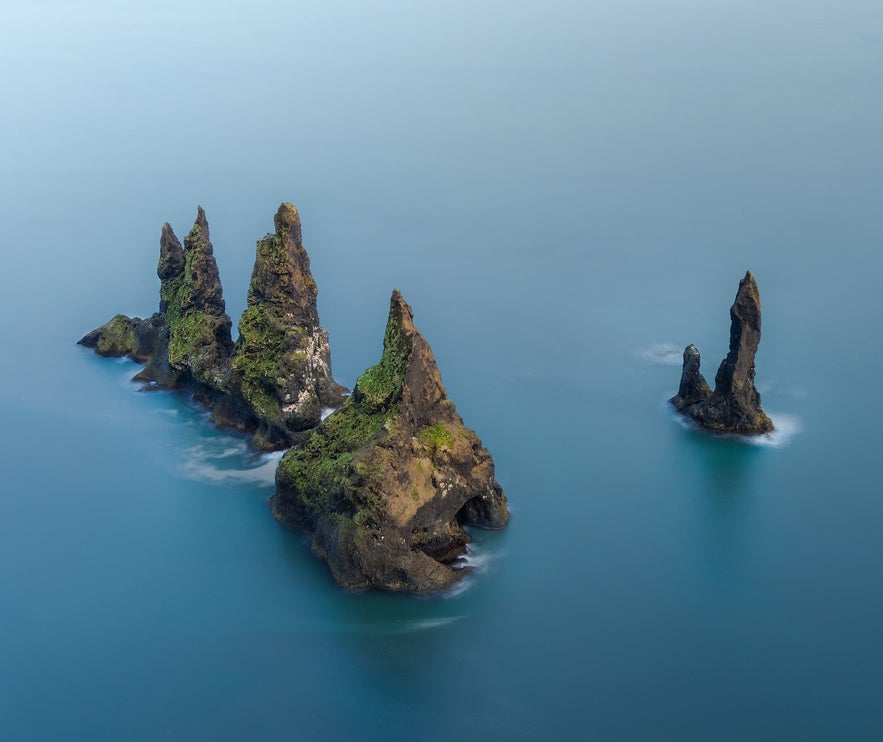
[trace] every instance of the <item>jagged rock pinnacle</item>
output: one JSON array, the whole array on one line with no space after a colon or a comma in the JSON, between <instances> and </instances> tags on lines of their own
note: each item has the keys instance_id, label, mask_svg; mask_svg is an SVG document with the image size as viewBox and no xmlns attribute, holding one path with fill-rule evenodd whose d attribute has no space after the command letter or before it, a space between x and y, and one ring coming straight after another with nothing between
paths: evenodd
<instances>
[{"instance_id":1,"label":"jagged rock pinnacle","mask_svg":"<svg viewBox=\"0 0 883 742\"><path fill-rule=\"evenodd\" d=\"M761 313L759 291L754 277L749 270L740 282L735 300L730 310L731 323L729 351L719 368L715 377L716 391L722 395L734 394L748 402L754 388L755 364L755 357L761 334Z\"/></svg>"},{"instance_id":2,"label":"jagged rock pinnacle","mask_svg":"<svg viewBox=\"0 0 883 742\"><path fill-rule=\"evenodd\" d=\"M295 442L298 433L316 426L320 420L322 409L341 405L343 388L334 381L331 375L330 347L326 331L320 327L316 302L317 288L311 273L309 258L302 242L300 219L296 208L291 203L282 203L274 218L275 234L270 234L257 242L256 257L248 294L248 305L239 322L239 336L232 364L233 381L252 417L259 422L256 437L258 445L269 447Z\"/></svg>"},{"instance_id":3,"label":"jagged rock pinnacle","mask_svg":"<svg viewBox=\"0 0 883 742\"><path fill-rule=\"evenodd\" d=\"M200 206L192 229L184 240L185 262L186 274L184 279L187 290L182 296L182 310L193 308L205 313L219 316L224 315L225 305L217 263L214 254L204 209ZM221 341L232 348L232 342Z\"/></svg>"},{"instance_id":4,"label":"jagged rock pinnacle","mask_svg":"<svg viewBox=\"0 0 883 742\"><path fill-rule=\"evenodd\" d=\"M160 241L160 257L157 268L157 274L162 282L178 275L183 271L185 264L185 258L183 248L168 222L163 224Z\"/></svg>"}]
</instances>

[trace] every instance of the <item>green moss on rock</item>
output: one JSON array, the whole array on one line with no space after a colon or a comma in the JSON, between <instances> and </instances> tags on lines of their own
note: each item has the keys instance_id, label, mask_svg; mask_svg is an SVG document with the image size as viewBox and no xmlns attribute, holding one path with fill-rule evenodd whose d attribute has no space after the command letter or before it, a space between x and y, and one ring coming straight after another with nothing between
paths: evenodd
<instances>
[{"instance_id":1,"label":"green moss on rock","mask_svg":"<svg viewBox=\"0 0 883 742\"><path fill-rule=\"evenodd\" d=\"M453 447L455 440L454 436L444 423L441 422L433 426L426 427L418 433L418 440L423 444L430 447L434 450L442 446Z\"/></svg>"},{"instance_id":2,"label":"green moss on rock","mask_svg":"<svg viewBox=\"0 0 883 742\"><path fill-rule=\"evenodd\" d=\"M390 314L384 337L383 354L379 363L367 369L358 380L354 393L357 398L364 399L371 405L378 407L390 404L400 396L408 359L410 355L410 343L402 331L402 314L394 307Z\"/></svg>"},{"instance_id":3,"label":"green moss on rock","mask_svg":"<svg viewBox=\"0 0 883 742\"><path fill-rule=\"evenodd\" d=\"M282 203L274 219L276 230L256 243L256 258L248 293L248 305L240 320L239 335L232 361L232 383L258 423L258 442L293 441L320 422L322 406L336 407L342 403L341 388L330 376L330 351L327 334L318 324L315 283L310 273L308 256L302 244L299 216L292 204Z\"/></svg>"},{"instance_id":4,"label":"green moss on rock","mask_svg":"<svg viewBox=\"0 0 883 742\"><path fill-rule=\"evenodd\" d=\"M199 208L196 222L185 240L184 260L183 267L176 272L172 269L178 262L175 252L161 251L157 274L166 276L160 290L161 306L168 333L168 362L171 369L189 374L196 382L217 390L225 391L227 387L226 368L232 349L230 334L231 321L225 312L221 286L203 210Z\"/></svg>"},{"instance_id":5,"label":"green moss on rock","mask_svg":"<svg viewBox=\"0 0 883 742\"><path fill-rule=\"evenodd\" d=\"M232 365L237 378L240 392L259 417L270 417L279 414L280 405L277 381L279 374L279 360L285 344L286 328L275 318L269 315L262 304L252 304L246 308L240 320L239 327L240 337Z\"/></svg>"},{"instance_id":6,"label":"green moss on rock","mask_svg":"<svg viewBox=\"0 0 883 742\"><path fill-rule=\"evenodd\" d=\"M366 480L376 477L377 469L368 462L356 461L359 452L377 436L393 413L370 409L351 398L336 412L332 415L312 434L301 448L289 450L283 457L277 471L277 481L298 494L301 512L312 518L336 512L346 512L353 515L368 506L359 496L360 488Z\"/></svg>"},{"instance_id":7,"label":"green moss on rock","mask_svg":"<svg viewBox=\"0 0 883 742\"><path fill-rule=\"evenodd\" d=\"M93 331L80 340L79 343L87 347L94 348L97 354L110 357L120 357L134 354L137 347L137 328L141 320L137 318L131 318L125 315L119 314L112 318L109 322Z\"/></svg>"}]
</instances>

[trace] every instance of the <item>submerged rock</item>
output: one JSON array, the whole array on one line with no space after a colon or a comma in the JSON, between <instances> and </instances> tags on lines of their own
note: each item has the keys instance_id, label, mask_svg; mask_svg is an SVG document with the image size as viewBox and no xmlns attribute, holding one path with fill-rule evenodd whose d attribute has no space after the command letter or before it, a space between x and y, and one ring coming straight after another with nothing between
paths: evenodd
<instances>
[{"instance_id":1,"label":"submerged rock","mask_svg":"<svg viewBox=\"0 0 883 742\"><path fill-rule=\"evenodd\" d=\"M342 403L344 390L331 376L330 346L327 333L319 324L316 300L317 288L311 273L309 258L302 242L300 218L296 209L291 203L282 203L274 218L275 232L258 241L254 268L248 293L248 305L239 322L239 335L232 364L232 383L241 395L251 415L259 421L256 437L270 446L277 442L290 442L293 435L319 425L323 408L336 408Z\"/></svg>"},{"instance_id":2,"label":"submerged rock","mask_svg":"<svg viewBox=\"0 0 883 742\"><path fill-rule=\"evenodd\" d=\"M265 449L284 449L299 439L303 432L319 423L322 408L339 406L344 389L331 378L329 338L317 322L316 286L309 270L309 260L300 239L300 222L295 207L284 203L276 216L276 233L260 241L249 293L249 305L240 322L240 339L235 346L231 337L231 319L226 313L220 278L204 210L199 206L196 221L182 245L167 222L162 229L157 274L161 282L159 312L144 320L119 315L78 341L102 355L130 357L147 365L134 377L156 388L187 389L212 412L216 424L255 433L255 446Z\"/></svg>"},{"instance_id":3,"label":"submerged rock","mask_svg":"<svg viewBox=\"0 0 883 742\"><path fill-rule=\"evenodd\" d=\"M351 397L310 435L303 446L285 453L276 474L277 492L270 500L274 515L280 522L306 530L311 538L314 552L327 561L336 580L347 589L371 588L413 592L441 591L465 574L455 563L469 541L461 526L470 525L499 530L509 519L505 496L495 479L493 459L473 431L465 427L444 387L430 346L414 326L412 310L396 290L392 295L381 360L359 378Z\"/></svg>"},{"instance_id":4,"label":"submerged rock","mask_svg":"<svg viewBox=\"0 0 883 742\"><path fill-rule=\"evenodd\" d=\"M731 322L729 352L719 367L715 379L715 388L712 392L699 370L700 358L698 350L691 344L685 349L681 381L678 394L669 401L680 412L704 429L716 432L754 435L772 431L773 423L762 410L760 396L754 384L755 372L755 356L761 336L761 310L759 293L755 279L749 270L740 282L736 298L730 310Z\"/></svg>"}]
</instances>

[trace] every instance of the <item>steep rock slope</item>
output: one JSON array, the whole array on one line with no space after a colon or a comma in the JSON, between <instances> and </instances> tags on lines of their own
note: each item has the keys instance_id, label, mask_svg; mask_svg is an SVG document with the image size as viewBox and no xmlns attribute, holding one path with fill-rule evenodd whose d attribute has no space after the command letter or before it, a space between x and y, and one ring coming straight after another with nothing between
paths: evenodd
<instances>
[{"instance_id":1,"label":"steep rock slope","mask_svg":"<svg viewBox=\"0 0 883 742\"><path fill-rule=\"evenodd\" d=\"M461 526L470 525L494 529L506 526L509 516L504 495L494 476L493 460L474 432L465 427L444 387L430 346L414 326L412 310L396 290L392 295L381 360L358 379L353 395L312 433L301 448L286 452L277 471L277 491L271 500L274 515L280 522L301 528L310 535L315 553L327 561L336 580L345 587L417 592L445 590L464 574L455 563L469 541Z\"/></svg>"}]
</instances>

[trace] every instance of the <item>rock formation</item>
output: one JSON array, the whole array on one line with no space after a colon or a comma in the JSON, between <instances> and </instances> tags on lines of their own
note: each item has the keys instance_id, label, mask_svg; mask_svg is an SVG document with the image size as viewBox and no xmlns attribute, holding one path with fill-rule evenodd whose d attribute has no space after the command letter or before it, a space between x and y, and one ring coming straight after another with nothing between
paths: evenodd
<instances>
[{"instance_id":1,"label":"rock formation","mask_svg":"<svg viewBox=\"0 0 883 742\"><path fill-rule=\"evenodd\" d=\"M256 436L271 445L289 440L290 434L315 427L320 421L322 408L337 408L342 402L344 389L331 378L330 348L327 332L319 326L316 301L317 287L310 271L309 258L302 244L301 225L297 209L291 204L283 203L274 217L275 234L269 234L257 243L257 254L248 294L248 305L239 322L239 336L232 365L232 383L241 395L251 415L259 422Z\"/></svg>"},{"instance_id":2,"label":"rock formation","mask_svg":"<svg viewBox=\"0 0 883 742\"><path fill-rule=\"evenodd\" d=\"M144 320L119 315L78 341L102 355L128 356L147 365L134 378L157 388L188 389L211 410L216 424L255 433L255 446L265 449L282 449L301 439L303 431L319 423L322 407L336 407L342 400L340 387L331 376L328 336L318 325L315 284L309 270L309 260L301 242L299 217L293 205L283 203L276 216L276 233L258 241L257 257L249 294L249 305L240 322L240 338L235 347L231 337L231 321L227 313L204 210L199 206L197 218L182 247L168 223L163 225L157 274L161 282L159 312Z\"/></svg>"},{"instance_id":3,"label":"rock formation","mask_svg":"<svg viewBox=\"0 0 883 742\"><path fill-rule=\"evenodd\" d=\"M271 500L274 515L280 522L303 529L312 539L314 552L327 561L336 580L347 589L374 588L397 591L428 592L446 589L464 574L456 565L469 539L461 526L470 525L494 529L505 527L509 517L504 494L494 477L494 462L474 432L465 427L444 387L431 348L413 324L412 310L396 290L392 295L381 360L359 377L352 396L311 434L302 447L286 452L276 474L277 491Z\"/></svg>"},{"instance_id":4,"label":"rock formation","mask_svg":"<svg viewBox=\"0 0 883 742\"><path fill-rule=\"evenodd\" d=\"M304 529L312 539L314 551L328 562L335 578L343 587L430 593L448 588L468 571L460 561L469 539L464 526L500 529L509 521L506 499L494 475L494 462L473 431L465 427L444 387L430 347L414 326L412 310L397 291L393 292L381 361L361 375L350 398L331 376L328 334L319 326L315 285L301 237L301 222L294 206L283 202L275 217L275 231L259 241L246 307L239 324L239 337L234 346L203 208L182 246L167 223L163 226L157 272L161 282L159 312L144 320L118 315L79 341L104 356L128 356L146 365L135 378L158 388L185 388L210 409L215 423L253 433L255 447L274 450L302 442L284 455L276 472L277 490L271 501L274 516L281 522ZM322 408L340 407L320 424Z\"/></svg>"},{"instance_id":5,"label":"rock formation","mask_svg":"<svg viewBox=\"0 0 883 742\"><path fill-rule=\"evenodd\" d=\"M730 310L731 323L729 352L719 367L715 379L715 388L713 393L699 370L700 356L694 345L685 348L682 375L678 394L670 400L671 404L699 427L713 432L752 435L768 432L773 429L772 421L762 410L758 390L754 387L755 369L755 356L761 336L761 312L759 292L754 277L749 271L740 282L736 298Z\"/></svg>"}]
</instances>

